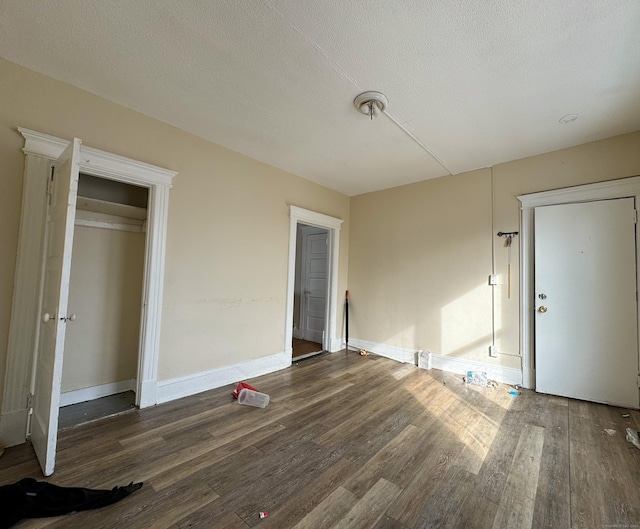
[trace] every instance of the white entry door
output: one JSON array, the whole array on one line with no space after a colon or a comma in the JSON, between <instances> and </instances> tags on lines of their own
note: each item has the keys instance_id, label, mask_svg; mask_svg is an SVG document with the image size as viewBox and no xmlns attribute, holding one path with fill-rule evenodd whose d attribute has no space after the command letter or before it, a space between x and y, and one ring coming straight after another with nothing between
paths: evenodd
<instances>
[{"instance_id":1,"label":"white entry door","mask_svg":"<svg viewBox=\"0 0 640 529\"><path fill-rule=\"evenodd\" d=\"M328 233L323 233L303 236L303 270L302 285L303 289L301 319L302 334L305 339L313 342L322 343L325 323L327 285L327 261Z\"/></svg>"},{"instance_id":2,"label":"white entry door","mask_svg":"<svg viewBox=\"0 0 640 529\"><path fill-rule=\"evenodd\" d=\"M31 440L45 476L50 476L54 472L63 357L66 324L69 320L67 310L76 201L79 171L80 140L74 139L55 163L48 216L48 233L43 290L42 313L39 336L35 386L31 427Z\"/></svg>"},{"instance_id":3,"label":"white entry door","mask_svg":"<svg viewBox=\"0 0 640 529\"><path fill-rule=\"evenodd\" d=\"M548 206L535 208L535 345L536 391L631 408L639 407L638 378L638 320L636 294L635 204L633 197L611 200Z\"/></svg>"}]
</instances>

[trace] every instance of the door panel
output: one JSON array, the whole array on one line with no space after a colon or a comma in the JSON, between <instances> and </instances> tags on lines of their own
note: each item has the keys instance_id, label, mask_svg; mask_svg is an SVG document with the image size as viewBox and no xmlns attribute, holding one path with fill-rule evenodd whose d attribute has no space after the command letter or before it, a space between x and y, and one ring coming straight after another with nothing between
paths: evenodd
<instances>
[{"instance_id":1,"label":"door panel","mask_svg":"<svg viewBox=\"0 0 640 529\"><path fill-rule=\"evenodd\" d=\"M539 207L535 209L535 287L536 391L638 409L638 348L634 198Z\"/></svg>"},{"instance_id":2,"label":"door panel","mask_svg":"<svg viewBox=\"0 0 640 529\"><path fill-rule=\"evenodd\" d=\"M304 251L302 256L304 269L303 274L302 327L304 339L322 344L325 324L327 284L327 261L328 233L319 233L321 234L305 235L303 245Z\"/></svg>"},{"instance_id":3,"label":"door panel","mask_svg":"<svg viewBox=\"0 0 640 529\"><path fill-rule=\"evenodd\" d=\"M54 470L63 357L71 263L71 258L79 168L80 140L74 139L56 162L53 178L53 190L48 215L48 240L45 264L42 307L42 322L40 326L31 430L31 440L45 476L51 475Z\"/></svg>"}]
</instances>

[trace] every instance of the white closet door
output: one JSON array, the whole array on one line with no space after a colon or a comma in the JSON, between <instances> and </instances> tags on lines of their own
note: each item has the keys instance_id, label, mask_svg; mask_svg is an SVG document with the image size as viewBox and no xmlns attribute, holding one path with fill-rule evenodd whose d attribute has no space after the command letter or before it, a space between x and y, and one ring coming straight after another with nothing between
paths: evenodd
<instances>
[{"instance_id":1,"label":"white closet door","mask_svg":"<svg viewBox=\"0 0 640 529\"><path fill-rule=\"evenodd\" d=\"M31 430L31 440L45 476L50 476L54 472L63 358L66 325L68 321L67 304L69 289L76 200L79 174L79 157L81 141L75 138L56 162L53 177L53 186L48 215L48 234L43 291L42 320L40 328Z\"/></svg>"}]
</instances>

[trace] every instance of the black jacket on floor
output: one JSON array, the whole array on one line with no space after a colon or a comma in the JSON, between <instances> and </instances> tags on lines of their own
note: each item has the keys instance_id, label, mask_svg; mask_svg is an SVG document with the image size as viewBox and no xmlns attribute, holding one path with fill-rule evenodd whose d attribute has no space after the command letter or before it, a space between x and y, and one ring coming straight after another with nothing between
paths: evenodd
<instances>
[{"instance_id":1,"label":"black jacket on floor","mask_svg":"<svg viewBox=\"0 0 640 529\"><path fill-rule=\"evenodd\" d=\"M24 518L38 518L63 515L72 512L100 508L116 502L142 487L142 483L132 483L123 487L115 487L110 490L97 490L81 488L62 487L45 482L39 482L32 478L25 478L14 484L0 486L0 529L6 529Z\"/></svg>"}]
</instances>

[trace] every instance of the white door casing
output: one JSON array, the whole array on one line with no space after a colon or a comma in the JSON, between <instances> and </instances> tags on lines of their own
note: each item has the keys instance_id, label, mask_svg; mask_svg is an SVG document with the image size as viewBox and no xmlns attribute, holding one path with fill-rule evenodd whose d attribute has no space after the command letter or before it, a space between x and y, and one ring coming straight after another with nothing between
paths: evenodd
<instances>
[{"instance_id":1,"label":"white door casing","mask_svg":"<svg viewBox=\"0 0 640 529\"><path fill-rule=\"evenodd\" d=\"M338 269L340 234L341 227L343 220L333 217L301 208L292 205L289 207L290 215L289 255L287 290L287 299L285 317L285 335L284 348L287 366L291 364L292 356L293 323L294 305L297 233L298 224L321 227L327 229L329 235L328 254L327 260L328 266L328 296L326 306L326 312L327 316L323 344L323 349L332 352L341 350L341 340L336 337L336 319L338 298L337 294L338 280Z\"/></svg>"},{"instance_id":2,"label":"white door casing","mask_svg":"<svg viewBox=\"0 0 640 529\"><path fill-rule=\"evenodd\" d=\"M65 334L68 320L67 309L71 267L71 259L75 212L79 173L80 140L74 139L56 162L55 166L48 219L45 272L43 287L41 330L39 335L35 389L33 400L31 435L33 446L45 476L51 475L54 471L57 436L59 407Z\"/></svg>"},{"instance_id":3,"label":"white door casing","mask_svg":"<svg viewBox=\"0 0 640 529\"><path fill-rule=\"evenodd\" d=\"M56 160L69 144L69 141L19 127L25 139L24 151L26 160L22 220L21 224L10 330L2 410L0 417L0 440L9 446L24 442L27 435L27 396L33 363L33 358L30 351L39 332L39 316L41 312L35 292L42 289L39 275L42 246L43 219L33 220L39 215L44 219L42 212L47 185L42 185L48 177L48 160ZM79 167L82 173L149 188L149 198L145 250L144 277L136 400L141 408L157 404L157 371L163 284L166 232L167 228L169 190L176 172L81 145ZM36 280L40 286L34 288Z\"/></svg>"},{"instance_id":4,"label":"white door casing","mask_svg":"<svg viewBox=\"0 0 640 529\"><path fill-rule=\"evenodd\" d=\"M301 271L302 275L301 312L301 329L303 333L303 339L322 344L323 334L325 329L327 290L327 280L328 233L326 231L322 233L310 234L303 233L302 242L302 264Z\"/></svg>"},{"instance_id":5,"label":"white door casing","mask_svg":"<svg viewBox=\"0 0 640 529\"><path fill-rule=\"evenodd\" d=\"M535 318L536 354L536 391L630 408L638 408L638 323L636 295L635 208L633 197L620 199L535 207L535 274L536 312Z\"/></svg>"},{"instance_id":6,"label":"white door casing","mask_svg":"<svg viewBox=\"0 0 640 529\"><path fill-rule=\"evenodd\" d=\"M535 268L534 263L535 252L534 245L534 214L535 208L548 205L575 203L629 197L634 197L636 204L640 199L640 175L631 177L523 195L517 197L521 204L520 284L520 349L522 358L523 386L534 390L536 377L535 362L535 323L536 305L534 272ZM640 233L636 229L636 264L640 259Z\"/></svg>"},{"instance_id":7,"label":"white door casing","mask_svg":"<svg viewBox=\"0 0 640 529\"><path fill-rule=\"evenodd\" d=\"M6 446L13 446L22 443L26 440L30 409L31 377L32 364L36 354L40 320L43 255L48 198L47 193L53 161L47 158L26 154L25 159L25 167L19 236L8 343L4 391L0 416L0 441Z\"/></svg>"}]
</instances>

